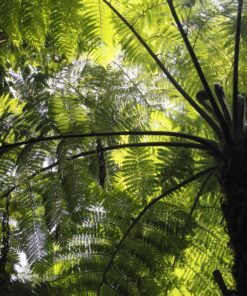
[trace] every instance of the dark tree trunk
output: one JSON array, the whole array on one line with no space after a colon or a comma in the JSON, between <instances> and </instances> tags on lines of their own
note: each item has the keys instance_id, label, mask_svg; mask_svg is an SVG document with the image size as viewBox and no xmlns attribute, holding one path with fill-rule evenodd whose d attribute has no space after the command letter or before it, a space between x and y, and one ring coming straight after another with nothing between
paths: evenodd
<instances>
[{"instance_id":1,"label":"dark tree trunk","mask_svg":"<svg viewBox=\"0 0 247 296\"><path fill-rule=\"evenodd\" d=\"M9 200L7 196L5 200L6 201L5 208L5 212L3 213L2 222L2 245L0 259L0 290L1 294L0 295L7 296L8 294L8 288L10 279L10 275L8 271L6 269L7 262L9 249L9 238L10 234L9 219Z\"/></svg>"},{"instance_id":2,"label":"dark tree trunk","mask_svg":"<svg viewBox=\"0 0 247 296\"><path fill-rule=\"evenodd\" d=\"M236 283L236 292L232 295L243 296L247 296L247 152L246 148L242 146L243 147L232 152L229 156L230 156L227 161L222 167L220 179L222 188L225 195L225 199L222 205L223 214L227 224L227 230L230 237L230 245L234 253L234 264L232 269L232 273Z\"/></svg>"}]
</instances>

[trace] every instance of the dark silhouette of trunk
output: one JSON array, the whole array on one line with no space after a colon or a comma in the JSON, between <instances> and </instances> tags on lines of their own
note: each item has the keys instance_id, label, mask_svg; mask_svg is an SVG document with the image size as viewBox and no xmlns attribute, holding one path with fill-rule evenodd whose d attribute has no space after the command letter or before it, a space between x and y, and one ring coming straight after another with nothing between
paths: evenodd
<instances>
[{"instance_id":1,"label":"dark silhouette of trunk","mask_svg":"<svg viewBox=\"0 0 247 296\"><path fill-rule=\"evenodd\" d=\"M2 217L2 245L0 261L0 287L1 295L6 296L4 295L8 295L8 288L10 279L10 275L8 271L6 269L8 255L9 249L9 238L10 234L9 221L9 201L8 197L6 197L5 210Z\"/></svg>"},{"instance_id":2,"label":"dark silhouette of trunk","mask_svg":"<svg viewBox=\"0 0 247 296\"><path fill-rule=\"evenodd\" d=\"M234 264L232 268L232 273L236 283L236 292L231 295L242 296L247 296L247 160L246 145L243 145L241 148L233 150L222 167L221 172L220 180L225 199L222 204L223 214L227 224L227 229L230 239L230 245L234 253Z\"/></svg>"}]
</instances>

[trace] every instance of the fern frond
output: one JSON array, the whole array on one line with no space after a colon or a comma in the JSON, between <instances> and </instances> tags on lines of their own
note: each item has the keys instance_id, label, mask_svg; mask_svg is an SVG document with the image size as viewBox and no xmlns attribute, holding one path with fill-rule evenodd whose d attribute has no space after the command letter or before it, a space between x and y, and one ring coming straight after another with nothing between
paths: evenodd
<instances>
[{"instance_id":1,"label":"fern frond","mask_svg":"<svg viewBox=\"0 0 247 296\"><path fill-rule=\"evenodd\" d=\"M51 8L51 12L50 27L52 40L54 40L55 45L58 49L58 51L61 55L66 57L70 60L77 55L78 51L78 40L82 25L83 13L84 6L82 0L75 0L71 1L50 1Z\"/></svg>"},{"instance_id":2,"label":"fern frond","mask_svg":"<svg viewBox=\"0 0 247 296\"><path fill-rule=\"evenodd\" d=\"M20 2L17 0L11 0L9 1L1 1L0 8L1 6L1 26L3 29L8 35L11 40L16 46L20 45L22 38L19 26L20 16Z\"/></svg>"}]
</instances>

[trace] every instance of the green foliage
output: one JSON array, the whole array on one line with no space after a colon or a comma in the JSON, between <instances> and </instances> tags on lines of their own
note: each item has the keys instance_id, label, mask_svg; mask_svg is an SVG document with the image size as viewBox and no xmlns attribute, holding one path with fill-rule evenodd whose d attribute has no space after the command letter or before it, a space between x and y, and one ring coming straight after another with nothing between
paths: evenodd
<instances>
[{"instance_id":1,"label":"green foliage","mask_svg":"<svg viewBox=\"0 0 247 296\"><path fill-rule=\"evenodd\" d=\"M162 148L154 147L122 149L104 153L105 160L106 180L104 188L99 185L99 162L96 154L83 157L75 156L97 149L96 139L66 138L59 141L50 141L30 144L7 151L1 156L1 168L9 171L2 180L2 195L15 183L16 188L10 195L10 214L15 223L11 232L11 245L15 252L24 252L33 277L27 277L28 282L15 281L9 286L14 296L17 289L23 290L22 294L32 293L36 295L61 293L65 295L94 295L98 293L105 295L162 295L165 289L175 295L180 292L210 295L217 288L211 278L212 271L217 267L223 270L231 285L230 273L231 259L230 251L225 245L227 238L219 222L222 218L216 184L210 182L212 188L204 189L192 213L191 209L200 188L200 182L196 182L167 197L152 207L140 220L125 238L126 232L143 208L159 194L186 179L192 174L207 167L208 163L204 161L204 153L181 148ZM41 82L33 79L32 73L24 79L12 77L24 114L16 113L18 120L14 128L10 126L6 133L10 134L15 133L15 143L32 137L73 134L103 131L130 130L147 130L156 125L162 131L177 125L183 115L176 112L165 113L145 104L137 89L131 86L128 79L121 70L75 63L66 68L54 78ZM102 147L121 144L163 140L161 136L130 136L103 137L101 141ZM3 109L9 108L9 101L5 99ZM198 273L203 280L198 285ZM123 242L117 246L124 236ZM8 142L14 141L9 137ZM149 92L147 85L145 91Z\"/></svg>"},{"instance_id":2,"label":"green foliage","mask_svg":"<svg viewBox=\"0 0 247 296\"><path fill-rule=\"evenodd\" d=\"M7 272L12 275L8 295L221 295L211 273L216 269L220 270L229 288L235 287L231 274L232 258L221 210L222 198L214 171L189 181L191 176L215 166L212 151L203 148L191 149L194 142L185 137L137 134L100 136L94 134L102 132L169 131L204 137L208 143L218 144L216 136L194 109L181 99L181 95L161 73L157 64L133 33L104 1L38 1L0 1L0 41L1 65L4 70L1 76L0 133L0 217L6 212L6 200L10 202L9 211L11 233ZM232 86L231 72L232 68L233 42L228 36L232 36L235 22L233 16L236 6L234 1L180 1L173 1L210 85L217 81L224 83L228 97ZM202 86L172 17L166 1L153 0L137 1L132 0L110 2L142 37L193 99ZM21 277L15 265L21 252L25 254L30 272ZM245 56L240 57L240 90L246 93ZM163 143L158 146L143 145L148 142ZM243 36L242 51L246 52L246 40ZM104 171L104 183L99 176ZM166 142L179 144L170 146ZM4 235L1 228L1 242Z\"/></svg>"}]
</instances>

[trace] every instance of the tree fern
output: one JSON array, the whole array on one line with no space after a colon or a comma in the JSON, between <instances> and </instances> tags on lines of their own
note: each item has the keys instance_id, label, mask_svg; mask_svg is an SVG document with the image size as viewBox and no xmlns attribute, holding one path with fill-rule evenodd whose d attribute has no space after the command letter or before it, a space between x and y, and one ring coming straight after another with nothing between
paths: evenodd
<instances>
[{"instance_id":1,"label":"tree fern","mask_svg":"<svg viewBox=\"0 0 247 296\"><path fill-rule=\"evenodd\" d=\"M4 10L8 7L7 17L3 16L0 25L5 39L0 50L7 55L1 62L6 75L1 77L2 89L10 91L10 96L3 95L1 114L3 130L1 137L1 184L2 245L1 250L1 283L5 293L15 294L18 289L26 294L103 295L208 295L224 293L246 294L245 239L240 244L240 238L245 237L246 192L245 179L246 168L245 95L239 96L238 91L244 92L244 74L239 71L245 64L244 57L239 56L240 30L245 21L245 8L242 1L235 2L189 1L132 1L124 2L103 0L90 2L78 1L43 2L31 1L0 3ZM9 283L10 274L17 274L13 269L18 252L25 252L33 275L27 282L12 279ZM221 42L219 35L226 36L228 31L235 36L235 41ZM120 57L113 68L105 64L119 53ZM83 57L88 59L62 67L68 61ZM89 59L103 63L105 67L93 66ZM224 85L225 90L218 84L211 90L216 79ZM171 104L167 111L161 101ZM245 50L244 37L241 49ZM6 226L9 222L11 232Z\"/></svg>"},{"instance_id":2,"label":"tree fern","mask_svg":"<svg viewBox=\"0 0 247 296\"><path fill-rule=\"evenodd\" d=\"M98 182L98 172L99 168L96 152L96 142L90 142L86 137L83 141L79 138L67 137L55 145L54 141L31 143L23 148L16 148L17 157L16 162L17 167L15 175L18 179L16 194L12 202L18 210L12 214L18 221L16 239L21 241L14 246L19 250L23 250L34 272L48 279L53 278L53 284L49 287L49 291L56 291L59 285L66 293L78 293L78 287L85 292L97 293L99 285L101 293L113 293L148 294L152 291L158 295L167 286L170 290L173 285L166 279L173 278L178 285L180 281L172 270L166 272L161 276L166 264L172 265L172 256L178 256L187 245L183 243L183 224L187 223L187 215L185 205L175 206L169 203L157 207L140 221L123 243L123 250L114 256L114 265L110 266L109 272L110 288L104 280L103 275L115 249L115 242L121 239L133 220L148 202L161 192L163 186L165 191L169 183L161 185L157 168L160 173L166 170L159 158L160 151L154 148L142 150L135 148L124 151L120 159L118 153L114 153L109 157L105 156L105 165L109 175L104 190ZM47 107L29 108L29 121L35 124L31 133L39 133L38 127L45 116L53 123L45 133L68 133L83 132L84 127L96 125L93 117L91 122L87 115L89 106L93 106L90 112L94 112L95 105L81 106L74 92L67 91L63 100L55 101L56 93L50 95L53 105L48 101ZM103 148L116 143L126 147L137 142L144 145L148 137L155 142L161 138L158 132L156 136L142 136L131 132L129 138L125 136L114 138L113 142L109 138L102 141ZM137 104L136 111L128 114L130 121L129 126L149 127L149 110L144 108L146 118L142 125L137 114L143 108ZM84 160L77 157L71 158L74 154L89 149L94 149L96 155ZM79 270L82 272L82 277L68 276ZM166 156L165 163L169 166L175 161ZM30 181L19 189L19 183L26 179ZM108 119L103 116L97 119L103 121ZM60 104L73 107L61 108ZM80 89L84 95L92 95ZM54 161L57 167L51 168ZM37 118L33 120L32 111ZM144 249L139 253L140 245ZM41 186L45 181L46 187ZM123 110L127 107L123 103ZM120 283L124 277L124 284ZM157 219L151 220L154 215ZM151 251L153 259L149 256ZM87 100L82 101L87 105ZM73 121L78 125L73 126ZM126 262L126 257L131 260ZM123 112L123 118L127 115ZM24 137L20 134L19 139ZM45 220L41 219L44 214Z\"/></svg>"}]
</instances>

